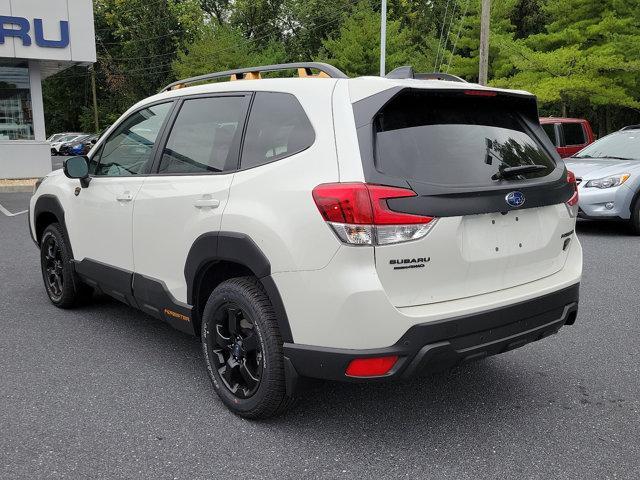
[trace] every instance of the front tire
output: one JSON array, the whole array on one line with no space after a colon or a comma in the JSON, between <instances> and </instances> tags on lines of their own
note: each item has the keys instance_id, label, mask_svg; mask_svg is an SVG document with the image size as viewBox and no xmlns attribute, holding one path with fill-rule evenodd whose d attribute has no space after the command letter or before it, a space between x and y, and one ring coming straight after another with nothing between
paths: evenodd
<instances>
[{"instance_id":1,"label":"front tire","mask_svg":"<svg viewBox=\"0 0 640 480\"><path fill-rule=\"evenodd\" d=\"M50 300L57 308L70 308L85 300L91 296L92 290L78 278L73 268L70 248L59 224L55 223L50 225L44 230L40 243L41 266L44 284Z\"/></svg>"},{"instance_id":2,"label":"front tire","mask_svg":"<svg viewBox=\"0 0 640 480\"><path fill-rule=\"evenodd\" d=\"M275 312L259 280L253 277L240 277L223 282L211 293L203 313L201 341L207 369L216 392L225 405L235 414L252 419L263 419L278 415L287 410L294 399L286 393L284 364L283 343L278 327Z\"/></svg>"}]
</instances>

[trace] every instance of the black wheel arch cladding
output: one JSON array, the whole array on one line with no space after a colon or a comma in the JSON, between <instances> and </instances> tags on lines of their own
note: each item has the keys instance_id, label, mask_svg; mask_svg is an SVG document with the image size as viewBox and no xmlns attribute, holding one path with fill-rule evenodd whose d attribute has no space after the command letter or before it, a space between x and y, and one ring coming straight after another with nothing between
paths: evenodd
<instances>
[{"instance_id":1,"label":"black wheel arch cladding","mask_svg":"<svg viewBox=\"0 0 640 480\"><path fill-rule=\"evenodd\" d=\"M67 240L68 246L73 259L73 252L66 226L64 210L59 200L55 196L46 194L39 197L34 208L34 225L36 230L33 236L39 247L41 237L44 230L52 221L42 225L39 221L44 215L53 217L50 218L55 218L55 222L60 224L64 235ZM31 228L30 223L28 228Z\"/></svg>"},{"instance_id":2,"label":"black wheel arch cladding","mask_svg":"<svg viewBox=\"0 0 640 480\"><path fill-rule=\"evenodd\" d=\"M187 300L189 304L195 305L197 300L197 286L202 276L202 272L216 263L223 262L235 263L246 267L260 280L272 304L277 316L278 324L283 341L288 342L293 341L286 311L276 285L271 276L271 267L270 262L252 238L245 234L235 232L222 231L206 233L197 238L189 251L185 265L184 272L187 288Z\"/></svg>"}]
</instances>

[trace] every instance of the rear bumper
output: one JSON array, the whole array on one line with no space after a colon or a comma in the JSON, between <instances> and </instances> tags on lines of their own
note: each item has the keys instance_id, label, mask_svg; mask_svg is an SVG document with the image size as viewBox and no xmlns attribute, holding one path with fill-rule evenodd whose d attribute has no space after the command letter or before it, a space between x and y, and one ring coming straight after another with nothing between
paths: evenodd
<instances>
[{"instance_id":1,"label":"rear bumper","mask_svg":"<svg viewBox=\"0 0 640 480\"><path fill-rule=\"evenodd\" d=\"M530 300L475 314L412 326L393 346L377 349L356 350L352 349L339 349L284 343L284 350L288 365L300 376L343 381L380 381L395 379L405 379L426 371L442 370L461 363L479 359L511 350L555 333L565 324L572 325L577 317L579 294L579 283L570 287ZM385 356L397 355L399 360L388 374L381 377L355 378L346 376L344 372L352 359Z\"/></svg>"}]
</instances>

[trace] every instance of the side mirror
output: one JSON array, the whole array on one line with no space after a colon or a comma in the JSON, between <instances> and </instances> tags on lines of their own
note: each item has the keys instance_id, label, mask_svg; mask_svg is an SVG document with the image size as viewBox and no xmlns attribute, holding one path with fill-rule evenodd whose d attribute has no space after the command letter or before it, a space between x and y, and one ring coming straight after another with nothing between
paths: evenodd
<instances>
[{"instance_id":1,"label":"side mirror","mask_svg":"<svg viewBox=\"0 0 640 480\"><path fill-rule=\"evenodd\" d=\"M90 144L93 145L95 145L97 143L98 139L97 138L93 138L90 140Z\"/></svg>"},{"instance_id":2,"label":"side mirror","mask_svg":"<svg viewBox=\"0 0 640 480\"><path fill-rule=\"evenodd\" d=\"M87 188L91 179L89 175L89 170L87 160L87 158L83 156L74 156L65 160L63 164L63 169L64 173L68 178L75 179L79 179L82 187Z\"/></svg>"}]
</instances>

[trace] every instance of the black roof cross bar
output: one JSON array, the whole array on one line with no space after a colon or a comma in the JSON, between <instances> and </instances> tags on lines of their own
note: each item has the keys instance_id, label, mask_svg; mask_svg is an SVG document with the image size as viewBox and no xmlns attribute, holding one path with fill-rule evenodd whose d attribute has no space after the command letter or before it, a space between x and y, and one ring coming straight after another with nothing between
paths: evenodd
<instances>
[{"instance_id":1,"label":"black roof cross bar","mask_svg":"<svg viewBox=\"0 0 640 480\"><path fill-rule=\"evenodd\" d=\"M464 79L450 74L437 72L431 73L415 73L412 66L403 66L395 69L385 75L385 78L396 79L408 79L431 80L439 80L461 82L467 83Z\"/></svg>"},{"instance_id":2,"label":"black roof cross bar","mask_svg":"<svg viewBox=\"0 0 640 480\"><path fill-rule=\"evenodd\" d=\"M301 62L297 63L278 64L252 67L224 71L206 74L177 81L163 88L161 92L169 91L178 88L182 88L190 84L212 80L224 77L235 77L235 79L243 79L247 74L258 74L265 72L270 72L295 69L303 69L306 76L311 76L311 69L318 70L322 73L331 78L348 78L345 73L333 66L325 63L317 62ZM251 75L250 78L255 78L255 76Z\"/></svg>"}]
</instances>

